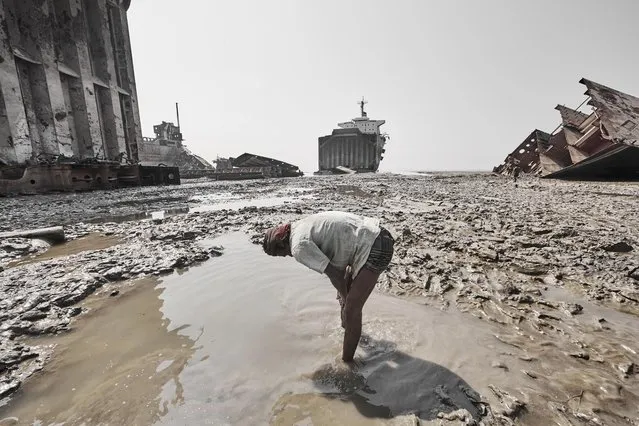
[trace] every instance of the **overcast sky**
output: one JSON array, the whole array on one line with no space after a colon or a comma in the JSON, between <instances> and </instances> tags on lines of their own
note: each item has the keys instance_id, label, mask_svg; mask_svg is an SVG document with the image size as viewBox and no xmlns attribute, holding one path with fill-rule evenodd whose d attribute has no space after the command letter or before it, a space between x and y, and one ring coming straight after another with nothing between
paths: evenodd
<instances>
[{"instance_id":1,"label":"overcast sky","mask_svg":"<svg viewBox=\"0 0 639 426\"><path fill-rule=\"evenodd\" d=\"M175 102L179 102L182 130L188 147L208 160L250 152L292 162L308 172L317 170L317 137L329 134L337 123L359 116L358 100L365 95L369 118L387 120L382 129L391 135L380 169L390 171L419 170L488 170L502 161L535 127L550 132L559 124L559 113L553 109L557 103L575 107L583 101L585 88L577 82L582 76L634 95L639 95L637 44L639 40L639 0L464 0L307 0L243 0L221 1L199 0L132 0L129 17L143 134L152 137L152 126L162 121L175 121Z\"/></svg>"}]
</instances>

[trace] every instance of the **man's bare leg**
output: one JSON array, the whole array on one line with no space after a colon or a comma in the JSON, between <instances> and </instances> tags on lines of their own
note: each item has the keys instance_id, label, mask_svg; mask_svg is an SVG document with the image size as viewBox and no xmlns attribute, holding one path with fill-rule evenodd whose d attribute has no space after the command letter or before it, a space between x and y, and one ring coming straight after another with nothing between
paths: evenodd
<instances>
[{"instance_id":1,"label":"man's bare leg","mask_svg":"<svg viewBox=\"0 0 639 426\"><path fill-rule=\"evenodd\" d=\"M352 361L361 336L362 320L362 310L365 303L375 287L378 278L380 274L369 270L363 267L353 282L346 298L343 317L346 323L342 357L343 361L348 362Z\"/></svg>"}]
</instances>

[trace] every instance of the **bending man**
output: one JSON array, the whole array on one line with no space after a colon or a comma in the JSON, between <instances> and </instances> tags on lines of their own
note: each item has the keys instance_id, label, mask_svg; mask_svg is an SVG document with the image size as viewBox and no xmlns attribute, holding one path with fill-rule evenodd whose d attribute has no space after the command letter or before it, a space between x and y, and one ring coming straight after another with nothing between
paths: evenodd
<instances>
[{"instance_id":1,"label":"bending man","mask_svg":"<svg viewBox=\"0 0 639 426\"><path fill-rule=\"evenodd\" d=\"M263 241L263 250L271 256L292 256L300 263L317 272L326 274L337 291L341 306L342 325L345 329L342 358L346 362L352 362L361 335L363 306L376 285L378 277L388 266L392 258L394 249L394 239L388 231L379 225L379 220L344 212L331 211L311 215L295 223L282 225L268 230Z\"/></svg>"}]
</instances>

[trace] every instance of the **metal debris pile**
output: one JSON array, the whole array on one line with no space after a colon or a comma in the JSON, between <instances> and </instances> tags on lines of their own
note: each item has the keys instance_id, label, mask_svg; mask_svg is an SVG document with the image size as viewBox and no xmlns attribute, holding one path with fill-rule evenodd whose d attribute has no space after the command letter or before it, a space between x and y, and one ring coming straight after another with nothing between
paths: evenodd
<instances>
[{"instance_id":1,"label":"metal debris pile","mask_svg":"<svg viewBox=\"0 0 639 426\"><path fill-rule=\"evenodd\" d=\"M559 104L555 109L561 114L562 122L553 132L549 133L536 129L506 157L503 163L493 169L496 174L515 175L517 170L524 173L550 178L585 180L639 180L639 98L621 92L584 78L579 82L587 87L586 94L588 98L575 110ZM587 114L578 110L585 104L592 106L592 112Z\"/></svg>"}]
</instances>

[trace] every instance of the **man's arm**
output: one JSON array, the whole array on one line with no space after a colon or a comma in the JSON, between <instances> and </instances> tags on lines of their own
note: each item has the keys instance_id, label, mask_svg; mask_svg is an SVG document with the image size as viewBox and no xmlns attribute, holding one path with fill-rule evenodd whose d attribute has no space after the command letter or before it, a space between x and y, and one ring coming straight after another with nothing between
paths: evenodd
<instances>
[{"instance_id":1,"label":"man's arm","mask_svg":"<svg viewBox=\"0 0 639 426\"><path fill-rule=\"evenodd\" d=\"M336 267L330 263L330 259L323 253L315 243L310 240L303 240L296 248L293 254L297 261L318 272L326 274L340 295L345 299L348 292L349 281L346 277L347 272Z\"/></svg>"},{"instance_id":2,"label":"man's arm","mask_svg":"<svg viewBox=\"0 0 639 426\"><path fill-rule=\"evenodd\" d=\"M324 272L329 278L331 282L343 299L345 300L348 292L347 283L345 276L345 271L337 268L329 263L326 268Z\"/></svg>"},{"instance_id":3,"label":"man's arm","mask_svg":"<svg viewBox=\"0 0 639 426\"><path fill-rule=\"evenodd\" d=\"M313 241L305 239L292 247L292 255L298 262L319 273L325 273L326 270L330 263L330 259L325 255Z\"/></svg>"},{"instance_id":4,"label":"man's arm","mask_svg":"<svg viewBox=\"0 0 639 426\"><path fill-rule=\"evenodd\" d=\"M375 287L379 274L364 268L360 272L355 279L351 289L349 290L344 309L345 329L342 360L346 362L352 362L361 336L362 320L362 310L365 303Z\"/></svg>"}]
</instances>

